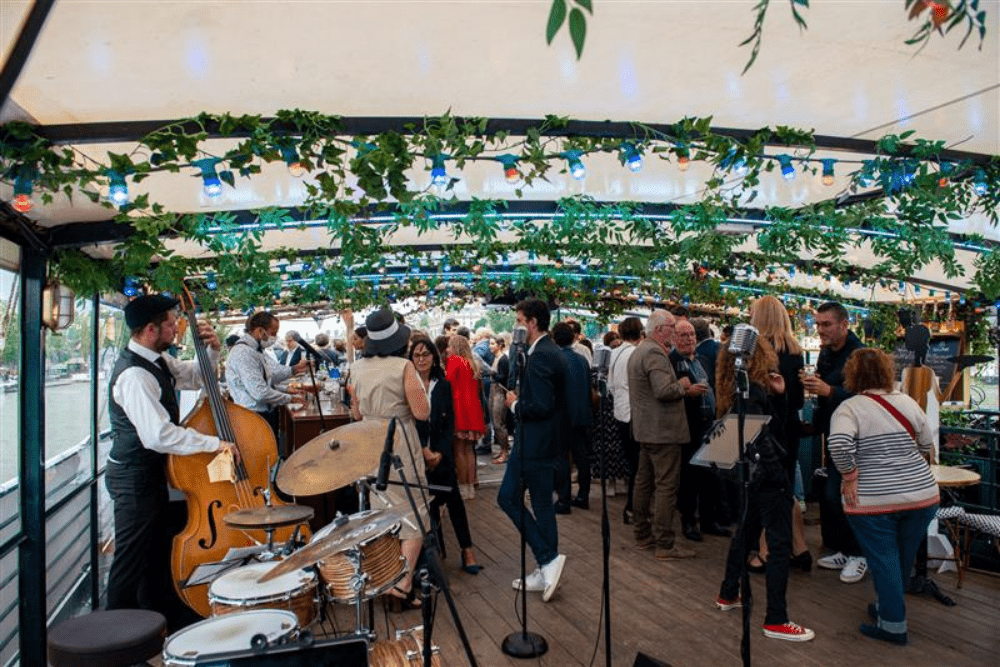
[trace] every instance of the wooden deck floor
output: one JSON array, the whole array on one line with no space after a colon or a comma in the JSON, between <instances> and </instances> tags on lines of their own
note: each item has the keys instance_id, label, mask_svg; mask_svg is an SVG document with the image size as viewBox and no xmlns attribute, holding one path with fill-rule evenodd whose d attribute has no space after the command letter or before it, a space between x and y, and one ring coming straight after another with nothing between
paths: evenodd
<instances>
[{"instance_id":1,"label":"wooden deck floor","mask_svg":"<svg viewBox=\"0 0 1000 667\"><path fill-rule=\"evenodd\" d=\"M767 639L758 630L763 617L764 576L752 575L756 603L752 620L751 646L754 665L855 666L860 660L866 665L895 666L996 664L1000 649L1000 578L969 572L963 588L957 590L955 573L935 574L935 580L958 604L948 608L929 598L907 596L910 646L896 647L861 636L856 627L866 619L866 605L874 596L870 578L855 586L840 583L836 572L813 569L812 573L792 572L788 594L790 618L816 631L816 639L803 644ZM625 498L608 498L611 521L611 617L614 666L631 667L638 651L678 667L700 665L740 665L741 612L720 612L712 604L720 583L728 539L713 537L693 546L699 555L695 560L667 563L657 562L650 552L633 552L631 529L620 521ZM480 561L486 568L476 577L458 571L458 549L446 518L445 537L448 556L444 562L461 618L479 665L490 667L526 664L503 655L499 647L505 635L520 629L511 582L519 573L519 534L495 504L495 487L483 487L467 505ZM559 517L560 551L569 557L560 587L549 604L542 603L539 594L528 595L529 629L546 637L550 651L534 663L562 667L606 664L600 626L602 571L601 566L599 488L595 484L590 510ZM440 646L444 667L467 663L443 597L437 609L434 643ZM420 611L386 615L377 604L375 629L383 639L387 628L406 628L420 623ZM820 552L818 527L807 527L807 537L814 556ZM336 615L344 622L351 618L342 607Z\"/></svg>"}]
</instances>

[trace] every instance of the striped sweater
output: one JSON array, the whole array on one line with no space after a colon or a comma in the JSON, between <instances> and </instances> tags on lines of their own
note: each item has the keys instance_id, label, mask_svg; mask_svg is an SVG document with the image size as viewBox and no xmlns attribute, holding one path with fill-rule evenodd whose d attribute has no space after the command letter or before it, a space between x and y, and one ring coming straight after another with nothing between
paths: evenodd
<instances>
[{"instance_id":1,"label":"striped sweater","mask_svg":"<svg viewBox=\"0 0 1000 667\"><path fill-rule=\"evenodd\" d=\"M834 463L840 472L849 478L856 469L858 476L858 507L843 507L846 514L879 514L928 507L940 501L937 484L921 453L932 450L931 432L923 412L917 403L907 395L897 392L887 393L876 391L909 420L916 434L916 444L901 423L876 401L864 395L857 395L843 402L833 414L828 447Z\"/></svg>"}]
</instances>

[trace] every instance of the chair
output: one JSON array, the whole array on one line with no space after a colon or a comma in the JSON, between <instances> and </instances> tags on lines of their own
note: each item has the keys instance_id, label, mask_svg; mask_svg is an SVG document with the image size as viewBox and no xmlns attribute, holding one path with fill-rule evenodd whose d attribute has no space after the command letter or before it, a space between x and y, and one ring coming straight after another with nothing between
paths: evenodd
<instances>
[{"instance_id":1,"label":"chair","mask_svg":"<svg viewBox=\"0 0 1000 667\"><path fill-rule=\"evenodd\" d=\"M958 573L958 580L957 587L961 589L963 582L965 569L968 560L967 551L963 551L962 545L963 529L962 519L967 515L963 507L955 505L953 506L939 508L936 514L939 524L947 529L954 552L952 558L934 558L938 560L951 560L955 562Z\"/></svg>"},{"instance_id":2,"label":"chair","mask_svg":"<svg viewBox=\"0 0 1000 667\"><path fill-rule=\"evenodd\" d=\"M161 652L166 634L166 619L162 614L147 610L112 610L93 612L69 619L51 628L48 634L48 661L54 667L128 667L141 664Z\"/></svg>"},{"instance_id":3,"label":"chair","mask_svg":"<svg viewBox=\"0 0 1000 667\"><path fill-rule=\"evenodd\" d=\"M972 540L977 537L984 537L992 541L1000 554L1000 515L994 515L966 513L958 519L964 531L963 556L963 563L959 566L960 570L968 569L971 552Z\"/></svg>"}]
</instances>

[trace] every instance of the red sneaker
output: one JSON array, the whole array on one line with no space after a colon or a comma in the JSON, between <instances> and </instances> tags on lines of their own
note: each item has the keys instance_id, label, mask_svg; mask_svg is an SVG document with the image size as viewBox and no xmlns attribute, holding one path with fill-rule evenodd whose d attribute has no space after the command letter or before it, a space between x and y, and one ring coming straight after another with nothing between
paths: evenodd
<instances>
[{"instance_id":1,"label":"red sneaker","mask_svg":"<svg viewBox=\"0 0 1000 667\"><path fill-rule=\"evenodd\" d=\"M741 597L739 596L731 600L724 599L724 598L720 596L715 599L715 604L720 610L727 611L733 609L742 607Z\"/></svg>"},{"instance_id":2,"label":"red sneaker","mask_svg":"<svg viewBox=\"0 0 1000 667\"><path fill-rule=\"evenodd\" d=\"M801 642L812 640L815 636L814 631L791 622L777 625L762 625L764 635L770 638Z\"/></svg>"}]
</instances>

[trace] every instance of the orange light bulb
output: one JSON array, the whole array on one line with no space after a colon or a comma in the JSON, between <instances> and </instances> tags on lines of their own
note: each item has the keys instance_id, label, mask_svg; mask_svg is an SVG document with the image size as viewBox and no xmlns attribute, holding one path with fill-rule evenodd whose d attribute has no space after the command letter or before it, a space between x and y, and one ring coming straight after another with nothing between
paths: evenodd
<instances>
[{"instance_id":1,"label":"orange light bulb","mask_svg":"<svg viewBox=\"0 0 1000 667\"><path fill-rule=\"evenodd\" d=\"M678 169L681 171L687 171L690 165L690 158L687 156L679 156L678 159Z\"/></svg>"},{"instance_id":2,"label":"orange light bulb","mask_svg":"<svg viewBox=\"0 0 1000 667\"><path fill-rule=\"evenodd\" d=\"M14 210L21 213L25 213L31 210L34 204L29 194L21 194L17 194L13 199L11 205Z\"/></svg>"}]
</instances>

